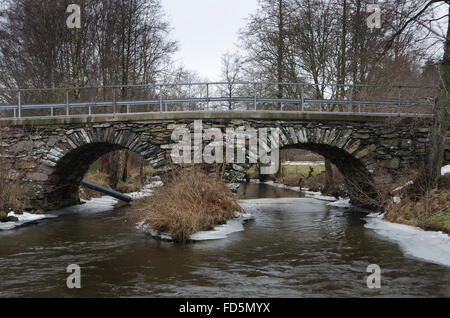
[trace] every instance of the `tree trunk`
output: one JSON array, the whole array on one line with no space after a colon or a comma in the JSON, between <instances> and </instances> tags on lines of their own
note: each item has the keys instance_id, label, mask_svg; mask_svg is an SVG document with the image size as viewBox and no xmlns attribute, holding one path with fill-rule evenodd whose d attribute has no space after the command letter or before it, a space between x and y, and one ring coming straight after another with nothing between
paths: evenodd
<instances>
[{"instance_id":1,"label":"tree trunk","mask_svg":"<svg viewBox=\"0 0 450 318\"><path fill-rule=\"evenodd\" d=\"M110 186L114 189L116 188L119 180L119 174L120 166L119 153L117 152L113 152L109 154L109 182Z\"/></svg>"},{"instance_id":2,"label":"tree trunk","mask_svg":"<svg viewBox=\"0 0 450 318\"><path fill-rule=\"evenodd\" d=\"M335 183L333 179L333 171L331 162L329 160L325 159L325 175L326 177L325 184L324 188L322 192L326 194L334 194L335 192Z\"/></svg>"},{"instance_id":3,"label":"tree trunk","mask_svg":"<svg viewBox=\"0 0 450 318\"><path fill-rule=\"evenodd\" d=\"M100 169L99 169L101 173L109 173L110 168L109 161L109 154L106 154L100 158Z\"/></svg>"},{"instance_id":4,"label":"tree trunk","mask_svg":"<svg viewBox=\"0 0 450 318\"><path fill-rule=\"evenodd\" d=\"M130 167L130 159L129 152L127 151L123 151L123 156L120 158L123 158L122 166L123 166L121 179L122 179L123 182L126 182L128 178Z\"/></svg>"},{"instance_id":5,"label":"tree trunk","mask_svg":"<svg viewBox=\"0 0 450 318\"><path fill-rule=\"evenodd\" d=\"M141 187L145 186L144 185L144 158L142 157L140 158L139 173L139 178Z\"/></svg>"},{"instance_id":6,"label":"tree trunk","mask_svg":"<svg viewBox=\"0 0 450 318\"><path fill-rule=\"evenodd\" d=\"M440 171L442 166L445 149L445 144L449 121L449 111L450 71L450 44L449 40L450 34L450 20L447 27L447 34L446 38L444 56L439 68L440 82L440 90L436 105L435 114L435 119L431 133L431 147L426 169L427 179L427 191L436 188L438 179L440 176Z\"/></svg>"}]
</instances>

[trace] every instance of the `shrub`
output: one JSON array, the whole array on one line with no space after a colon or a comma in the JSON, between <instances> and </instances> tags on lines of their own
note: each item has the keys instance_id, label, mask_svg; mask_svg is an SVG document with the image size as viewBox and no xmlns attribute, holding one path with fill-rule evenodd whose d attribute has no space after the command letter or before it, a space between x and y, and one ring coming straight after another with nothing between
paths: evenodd
<instances>
[{"instance_id":1,"label":"shrub","mask_svg":"<svg viewBox=\"0 0 450 318\"><path fill-rule=\"evenodd\" d=\"M236 199L219 174L210 175L196 166L189 169L176 170L172 172L168 179L167 184L163 187L155 189L154 195L146 198L141 201L140 213L142 213L145 222L158 231L170 234L176 242L184 243L188 241L191 234L201 231L212 230L216 225L225 223L226 221L235 217L234 211L242 211Z\"/></svg>"}]
</instances>

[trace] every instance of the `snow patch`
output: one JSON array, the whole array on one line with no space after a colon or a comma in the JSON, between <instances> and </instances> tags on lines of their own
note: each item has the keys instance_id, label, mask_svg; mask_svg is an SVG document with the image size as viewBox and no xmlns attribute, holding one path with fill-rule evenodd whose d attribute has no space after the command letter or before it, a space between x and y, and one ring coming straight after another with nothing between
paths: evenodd
<instances>
[{"instance_id":1,"label":"snow patch","mask_svg":"<svg viewBox=\"0 0 450 318\"><path fill-rule=\"evenodd\" d=\"M155 181L152 182L152 183L145 185L143 189L140 191L130 193L126 193L133 199L139 199L153 195L153 188L159 187L163 186L163 182L159 180Z\"/></svg>"},{"instance_id":2,"label":"snow patch","mask_svg":"<svg viewBox=\"0 0 450 318\"><path fill-rule=\"evenodd\" d=\"M364 220L367 222L364 226L369 229L373 230L378 234L388 239L397 243L405 254L411 257L423 260L429 262L439 264L450 267L450 238L448 235L441 232L431 231L427 231L411 226L389 222L382 219L385 214L376 214L374 213L367 216Z\"/></svg>"},{"instance_id":3,"label":"snow patch","mask_svg":"<svg viewBox=\"0 0 450 318\"><path fill-rule=\"evenodd\" d=\"M240 183L230 183L226 185L228 186L228 188L233 191L237 191L240 186Z\"/></svg>"},{"instance_id":4,"label":"snow patch","mask_svg":"<svg viewBox=\"0 0 450 318\"><path fill-rule=\"evenodd\" d=\"M409 185L413 184L413 181L411 180L407 182L403 185L398 187L393 190L392 191L392 192L396 192L400 190Z\"/></svg>"},{"instance_id":5,"label":"snow patch","mask_svg":"<svg viewBox=\"0 0 450 318\"><path fill-rule=\"evenodd\" d=\"M325 162L323 161L287 161L282 163L283 166L321 166L325 164Z\"/></svg>"},{"instance_id":6,"label":"snow patch","mask_svg":"<svg viewBox=\"0 0 450 318\"><path fill-rule=\"evenodd\" d=\"M443 166L441 169L441 175L444 175L450 173L450 165L445 165L447 166Z\"/></svg>"},{"instance_id":7,"label":"snow patch","mask_svg":"<svg viewBox=\"0 0 450 318\"><path fill-rule=\"evenodd\" d=\"M9 212L7 216L10 217L14 217L18 218L18 222L0 222L0 230L8 230L13 229L16 227L21 226L28 223L48 218L53 218L57 217L56 215L46 214L33 214L25 212L22 213L24 214L17 214L14 212Z\"/></svg>"}]
</instances>

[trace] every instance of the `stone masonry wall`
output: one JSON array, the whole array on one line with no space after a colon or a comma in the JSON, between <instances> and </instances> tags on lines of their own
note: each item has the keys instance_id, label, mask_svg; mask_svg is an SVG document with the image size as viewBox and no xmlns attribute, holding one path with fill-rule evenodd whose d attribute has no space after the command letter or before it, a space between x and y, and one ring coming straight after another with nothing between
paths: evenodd
<instances>
[{"instance_id":1,"label":"stone masonry wall","mask_svg":"<svg viewBox=\"0 0 450 318\"><path fill-rule=\"evenodd\" d=\"M102 123L44 125L6 126L0 127L0 152L3 168L7 169L11 180L19 180L25 192L24 199L28 210L42 212L78 203L78 190L79 184L89 166L102 155L114 150L128 149L144 156L146 160L156 165L165 166L170 162L171 136L174 125L187 125L193 133L193 120L178 119L173 120L122 121ZM406 118L367 122L357 121L309 120L203 119L203 130L212 127L220 128L224 134L227 127L277 127L281 128L280 147L300 148L314 151L330 159L348 179L361 184L370 179L378 183L389 182L423 162L429 142L431 120ZM228 175L243 181L244 169L238 165L227 165ZM447 145L446 162L450 160L449 145Z\"/></svg>"}]
</instances>

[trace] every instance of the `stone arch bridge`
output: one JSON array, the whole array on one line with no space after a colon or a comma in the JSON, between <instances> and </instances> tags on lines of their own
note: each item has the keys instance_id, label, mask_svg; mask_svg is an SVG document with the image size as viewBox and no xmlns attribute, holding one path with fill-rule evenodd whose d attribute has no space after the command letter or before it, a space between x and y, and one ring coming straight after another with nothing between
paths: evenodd
<instances>
[{"instance_id":1,"label":"stone arch bridge","mask_svg":"<svg viewBox=\"0 0 450 318\"><path fill-rule=\"evenodd\" d=\"M184 124L192 130L194 120L202 119L203 129L214 127L225 131L228 127L280 128L280 148L299 148L313 151L325 157L335 164L345 177L364 191L373 192L373 188L398 177L424 160L427 151L432 117L387 117L372 115L282 112L197 112L130 114L120 114L104 116L54 118L0 119L0 153L3 167L8 173L8 178L19 180L25 191L26 209L33 211L48 211L79 203L78 186L89 166L102 155L115 150L126 149L141 154L146 160L159 165L167 164L170 159L171 137L174 125ZM227 168L228 174L241 180L244 176L242 165L230 164ZM450 148L447 142L446 163L450 160Z\"/></svg>"}]
</instances>

